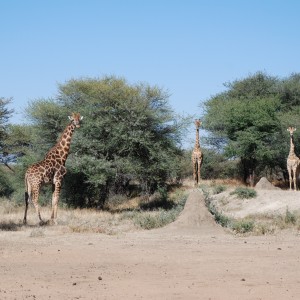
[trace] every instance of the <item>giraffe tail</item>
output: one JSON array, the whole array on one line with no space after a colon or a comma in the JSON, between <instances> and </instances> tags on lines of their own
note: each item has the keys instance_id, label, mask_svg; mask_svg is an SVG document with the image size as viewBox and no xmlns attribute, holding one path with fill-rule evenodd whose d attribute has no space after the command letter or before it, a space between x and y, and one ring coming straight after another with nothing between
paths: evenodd
<instances>
[{"instance_id":1,"label":"giraffe tail","mask_svg":"<svg viewBox=\"0 0 300 300\"><path fill-rule=\"evenodd\" d=\"M27 224L27 213L29 201L31 194L31 189L29 181L28 183L27 173L25 176L25 193L24 197L25 201L25 210L23 222L25 224Z\"/></svg>"},{"instance_id":2,"label":"giraffe tail","mask_svg":"<svg viewBox=\"0 0 300 300\"><path fill-rule=\"evenodd\" d=\"M29 195L27 191L25 191L25 195L24 196L25 200L25 204L29 202Z\"/></svg>"},{"instance_id":3,"label":"giraffe tail","mask_svg":"<svg viewBox=\"0 0 300 300\"><path fill-rule=\"evenodd\" d=\"M31 194L31 187L29 182L28 181L28 177L26 173L25 175L25 203L27 202L28 204L28 199L30 198Z\"/></svg>"}]
</instances>

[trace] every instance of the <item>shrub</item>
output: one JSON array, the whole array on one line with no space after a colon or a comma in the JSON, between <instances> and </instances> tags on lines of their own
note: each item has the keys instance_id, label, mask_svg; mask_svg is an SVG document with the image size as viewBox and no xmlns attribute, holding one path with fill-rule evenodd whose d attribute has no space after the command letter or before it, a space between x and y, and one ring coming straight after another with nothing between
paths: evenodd
<instances>
[{"instance_id":1,"label":"shrub","mask_svg":"<svg viewBox=\"0 0 300 300\"><path fill-rule=\"evenodd\" d=\"M254 228L254 222L251 220L243 220L234 222L233 223L231 227L236 233L240 233L243 234L248 232L252 232Z\"/></svg>"},{"instance_id":2,"label":"shrub","mask_svg":"<svg viewBox=\"0 0 300 300\"><path fill-rule=\"evenodd\" d=\"M149 210L145 211L141 210L132 212L124 212L121 217L122 219L124 218L131 219L137 226L147 230L162 227L176 220L178 216L183 209L187 198L187 194L178 193L180 194L175 195L175 199L171 200L164 200L164 198L161 198L160 201L156 200L153 202L158 203L164 203L168 202L168 205L165 204L155 209L152 205L146 206L142 206Z\"/></svg>"},{"instance_id":3,"label":"shrub","mask_svg":"<svg viewBox=\"0 0 300 300\"><path fill-rule=\"evenodd\" d=\"M221 193L226 190L226 186L222 185L216 185L218 186L214 186L213 189L213 194L217 194Z\"/></svg>"},{"instance_id":4,"label":"shrub","mask_svg":"<svg viewBox=\"0 0 300 300\"><path fill-rule=\"evenodd\" d=\"M0 197L9 197L13 192L13 188L10 180L9 179L8 175L1 169L0 170Z\"/></svg>"},{"instance_id":5,"label":"shrub","mask_svg":"<svg viewBox=\"0 0 300 300\"><path fill-rule=\"evenodd\" d=\"M244 199L255 198L257 195L256 191L254 189L243 187L237 187L234 191L229 194L232 195L236 194L239 198Z\"/></svg>"},{"instance_id":6,"label":"shrub","mask_svg":"<svg viewBox=\"0 0 300 300\"><path fill-rule=\"evenodd\" d=\"M287 206L285 217L284 220L286 224L294 224L292 225L296 224L297 219L297 215L296 217L295 213L290 212Z\"/></svg>"},{"instance_id":7,"label":"shrub","mask_svg":"<svg viewBox=\"0 0 300 300\"><path fill-rule=\"evenodd\" d=\"M230 225L232 221L230 218L218 211L216 207L212 204L210 203L208 206L208 208L210 212L214 217L215 221L223 227L230 227Z\"/></svg>"},{"instance_id":8,"label":"shrub","mask_svg":"<svg viewBox=\"0 0 300 300\"><path fill-rule=\"evenodd\" d=\"M175 221L177 215L175 210L168 211L161 210L154 212L150 212L139 214L137 218L134 221L135 224L144 229L152 229L162 227L171 222Z\"/></svg>"}]
</instances>

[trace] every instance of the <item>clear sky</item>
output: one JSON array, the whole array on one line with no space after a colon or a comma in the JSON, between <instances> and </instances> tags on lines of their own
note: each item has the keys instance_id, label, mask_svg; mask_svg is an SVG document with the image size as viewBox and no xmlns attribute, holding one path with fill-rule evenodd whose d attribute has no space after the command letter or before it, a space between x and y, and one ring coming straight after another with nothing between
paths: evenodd
<instances>
[{"instance_id":1,"label":"clear sky","mask_svg":"<svg viewBox=\"0 0 300 300\"><path fill-rule=\"evenodd\" d=\"M29 101L40 98L56 97L58 83L63 83L73 78L90 77L94 78L109 75L123 77L130 83L144 82L162 87L170 93L170 104L176 113L201 116L201 103L224 89L223 83L246 77L258 71L262 71L274 76L285 77L294 72L300 72L300 1L296 0L128 0L0 0L0 97L13 97L13 106L15 113L10 122L18 123L26 122L23 112Z\"/></svg>"}]
</instances>

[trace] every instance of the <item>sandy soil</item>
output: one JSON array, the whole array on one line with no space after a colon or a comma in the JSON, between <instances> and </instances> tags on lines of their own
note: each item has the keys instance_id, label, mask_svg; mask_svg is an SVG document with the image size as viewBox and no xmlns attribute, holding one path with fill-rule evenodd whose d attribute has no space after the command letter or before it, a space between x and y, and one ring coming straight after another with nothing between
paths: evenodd
<instances>
[{"instance_id":1,"label":"sandy soil","mask_svg":"<svg viewBox=\"0 0 300 300\"><path fill-rule=\"evenodd\" d=\"M235 188L234 187L227 189L223 192L212 197L214 200L212 201L215 206L226 215L235 218L244 218L253 215L267 215L271 216L282 215L288 210L291 212L300 213L300 195L299 191L289 190L283 190L274 186L264 178L254 187L258 195L254 198L246 199L240 199L235 195L230 195Z\"/></svg>"},{"instance_id":2,"label":"sandy soil","mask_svg":"<svg viewBox=\"0 0 300 300\"><path fill-rule=\"evenodd\" d=\"M161 229L148 231L139 231L123 233L114 236L102 234L80 233L66 233L54 226L46 228L44 236L29 237L31 229L13 232L0 231L0 266L1 270L0 299L225 299L236 300L245 299L300 299L300 236L298 231L283 231L271 236L261 236L239 237L233 235L216 225L204 205L202 194L197 190L191 190L185 208L177 221ZM300 202L300 194L293 192L293 196ZM268 201L270 203L274 201L273 195ZM285 191L285 196L292 192Z\"/></svg>"}]
</instances>

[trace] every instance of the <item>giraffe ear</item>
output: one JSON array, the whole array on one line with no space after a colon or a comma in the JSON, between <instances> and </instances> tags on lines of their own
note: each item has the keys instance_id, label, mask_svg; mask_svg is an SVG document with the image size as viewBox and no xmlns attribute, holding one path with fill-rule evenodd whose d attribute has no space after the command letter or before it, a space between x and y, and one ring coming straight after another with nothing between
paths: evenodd
<instances>
[{"instance_id":1,"label":"giraffe ear","mask_svg":"<svg viewBox=\"0 0 300 300\"><path fill-rule=\"evenodd\" d=\"M83 116L81 116L80 119L81 121L83 118Z\"/></svg>"},{"instance_id":2,"label":"giraffe ear","mask_svg":"<svg viewBox=\"0 0 300 300\"><path fill-rule=\"evenodd\" d=\"M74 119L70 116L68 116L69 120L73 120Z\"/></svg>"}]
</instances>

